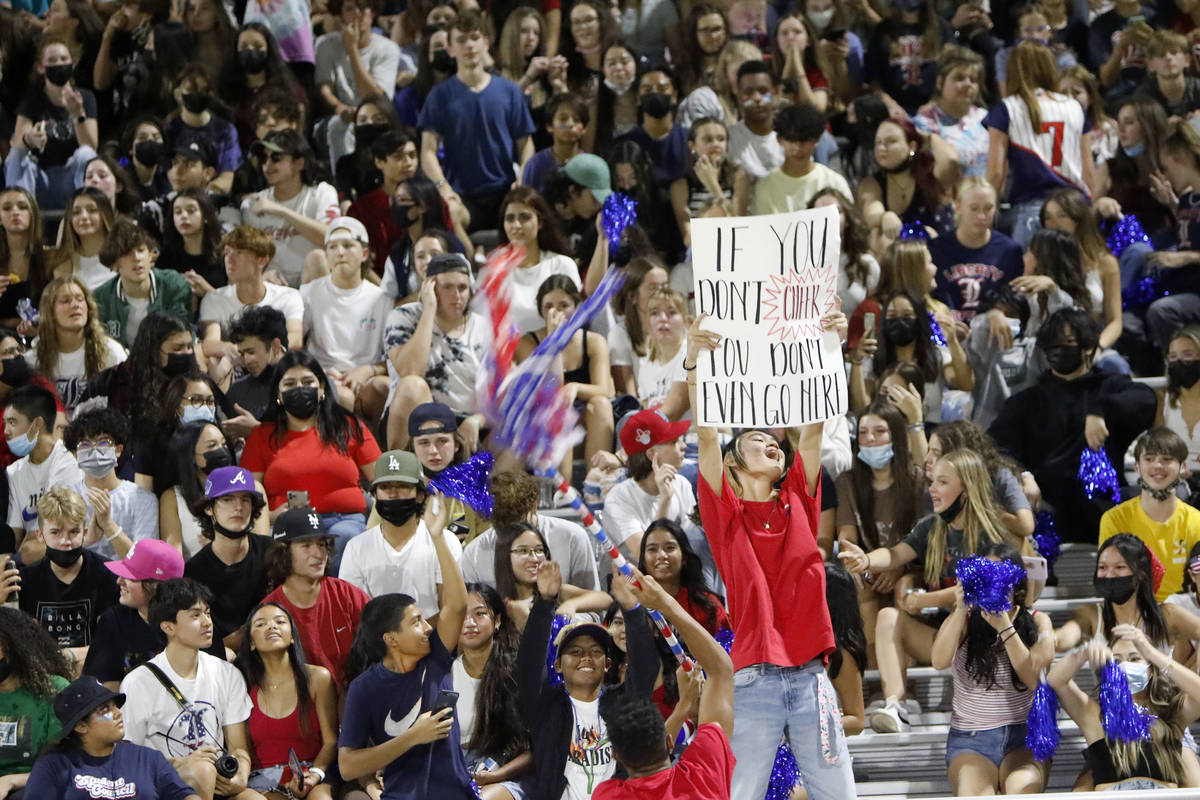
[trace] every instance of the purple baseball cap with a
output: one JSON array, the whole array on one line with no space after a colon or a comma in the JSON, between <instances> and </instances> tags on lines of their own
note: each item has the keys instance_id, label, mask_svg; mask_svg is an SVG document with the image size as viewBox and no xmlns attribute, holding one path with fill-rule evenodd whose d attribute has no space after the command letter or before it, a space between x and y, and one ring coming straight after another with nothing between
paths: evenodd
<instances>
[{"instance_id":1,"label":"purple baseball cap with a","mask_svg":"<svg viewBox=\"0 0 1200 800\"><path fill-rule=\"evenodd\" d=\"M164 581L183 577L184 571L184 560L179 551L165 541L154 539L144 539L135 542L123 560L105 562L105 566L116 575L128 580L139 581L151 579Z\"/></svg>"},{"instance_id":2,"label":"purple baseball cap with a","mask_svg":"<svg viewBox=\"0 0 1200 800\"><path fill-rule=\"evenodd\" d=\"M255 481L252 473L241 467L234 467L222 467L212 471L206 480L204 490L206 498L212 499L236 492L255 492Z\"/></svg>"}]
</instances>

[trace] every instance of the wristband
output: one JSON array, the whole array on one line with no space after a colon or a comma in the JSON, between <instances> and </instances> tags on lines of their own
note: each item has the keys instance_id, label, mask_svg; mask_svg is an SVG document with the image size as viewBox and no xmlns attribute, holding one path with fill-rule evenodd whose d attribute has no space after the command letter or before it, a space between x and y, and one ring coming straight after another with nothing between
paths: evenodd
<instances>
[{"instance_id":1,"label":"wristband","mask_svg":"<svg viewBox=\"0 0 1200 800\"><path fill-rule=\"evenodd\" d=\"M105 541L110 543L118 536L122 533L122 529L118 525L112 534L105 536Z\"/></svg>"},{"instance_id":2,"label":"wristband","mask_svg":"<svg viewBox=\"0 0 1200 800\"><path fill-rule=\"evenodd\" d=\"M686 361L682 365L684 370L690 372L695 370L697 365L694 362L691 366L687 366Z\"/></svg>"},{"instance_id":3,"label":"wristband","mask_svg":"<svg viewBox=\"0 0 1200 800\"><path fill-rule=\"evenodd\" d=\"M908 425L908 430L915 432L925 432L925 425L923 422L919 422Z\"/></svg>"},{"instance_id":4,"label":"wristband","mask_svg":"<svg viewBox=\"0 0 1200 800\"><path fill-rule=\"evenodd\" d=\"M318 783L321 783L325 781L325 772L317 767L313 766L308 769L309 774L315 774L318 778Z\"/></svg>"}]
</instances>

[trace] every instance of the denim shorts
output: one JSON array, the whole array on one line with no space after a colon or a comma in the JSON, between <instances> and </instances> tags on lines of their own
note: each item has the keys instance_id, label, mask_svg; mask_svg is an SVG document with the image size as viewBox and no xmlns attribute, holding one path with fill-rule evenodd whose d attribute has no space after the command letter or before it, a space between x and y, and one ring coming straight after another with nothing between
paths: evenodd
<instances>
[{"instance_id":1,"label":"denim shorts","mask_svg":"<svg viewBox=\"0 0 1200 800\"><path fill-rule=\"evenodd\" d=\"M1023 722L986 730L964 731L950 727L946 748L946 763L948 767L955 757L965 752L974 752L992 761L996 766L1000 766L1003 759L1010 752L1025 747L1026 726Z\"/></svg>"}]
</instances>

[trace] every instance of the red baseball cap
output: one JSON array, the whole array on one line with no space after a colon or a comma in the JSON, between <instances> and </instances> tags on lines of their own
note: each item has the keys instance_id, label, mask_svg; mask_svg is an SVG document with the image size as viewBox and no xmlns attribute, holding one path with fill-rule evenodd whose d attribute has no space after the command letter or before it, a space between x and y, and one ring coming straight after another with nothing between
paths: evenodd
<instances>
[{"instance_id":1,"label":"red baseball cap","mask_svg":"<svg viewBox=\"0 0 1200 800\"><path fill-rule=\"evenodd\" d=\"M674 441L687 433L691 425L690 421L684 420L672 423L658 409L649 409L638 412L629 418L622 427L619 437L622 447L628 456L642 452L655 445Z\"/></svg>"},{"instance_id":2,"label":"red baseball cap","mask_svg":"<svg viewBox=\"0 0 1200 800\"><path fill-rule=\"evenodd\" d=\"M164 541L153 539L137 540L123 560L105 562L105 566L117 576L136 581L149 579L166 580L182 577L184 572L184 560L181 554L171 545Z\"/></svg>"}]
</instances>

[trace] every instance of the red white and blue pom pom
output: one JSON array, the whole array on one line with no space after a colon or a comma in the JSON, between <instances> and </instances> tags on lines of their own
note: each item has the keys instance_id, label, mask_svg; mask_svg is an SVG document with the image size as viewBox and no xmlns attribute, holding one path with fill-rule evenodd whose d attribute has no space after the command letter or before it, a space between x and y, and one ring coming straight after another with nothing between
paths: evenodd
<instances>
[{"instance_id":1,"label":"red white and blue pom pom","mask_svg":"<svg viewBox=\"0 0 1200 800\"><path fill-rule=\"evenodd\" d=\"M623 233L628 226L636 222L636 211L637 201L622 192L612 192L604 202L601 213L601 224L610 247L610 252L615 252L619 247Z\"/></svg>"},{"instance_id":2,"label":"red white and blue pom pom","mask_svg":"<svg viewBox=\"0 0 1200 800\"><path fill-rule=\"evenodd\" d=\"M494 456L487 450L480 450L467 461L461 464L451 466L429 481L430 485L446 496L461 501L487 518L491 517L493 509L493 497L490 491L490 475L494 462Z\"/></svg>"},{"instance_id":3,"label":"red white and blue pom pom","mask_svg":"<svg viewBox=\"0 0 1200 800\"><path fill-rule=\"evenodd\" d=\"M1033 703L1027 719L1026 746L1037 761L1044 762L1050 760L1054 755L1060 740L1060 734L1057 718L1059 703L1056 693L1043 676L1035 690Z\"/></svg>"},{"instance_id":4,"label":"red white and blue pom pom","mask_svg":"<svg viewBox=\"0 0 1200 800\"><path fill-rule=\"evenodd\" d=\"M1027 576L1024 568L1006 560L993 560L980 556L967 556L959 560L956 566L956 576L963 590L965 604L993 613L1007 612L1012 606L1011 595L1014 587Z\"/></svg>"},{"instance_id":5,"label":"red white and blue pom pom","mask_svg":"<svg viewBox=\"0 0 1200 800\"><path fill-rule=\"evenodd\" d=\"M1081 454L1080 463L1077 477L1084 489L1086 497L1091 501L1098 494L1106 495L1110 497L1113 503L1118 503L1120 499L1118 477L1117 473L1104 449L1095 450L1085 446Z\"/></svg>"},{"instance_id":6,"label":"red white and blue pom pom","mask_svg":"<svg viewBox=\"0 0 1200 800\"><path fill-rule=\"evenodd\" d=\"M1038 553L1046 559L1048 567L1052 567L1060 554L1061 546L1061 538L1057 533L1054 515L1050 511L1042 510L1035 515L1035 529L1033 537Z\"/></svg>"},{"instance_id":7,"label":"red white and blue pom pom","mask_svg":"<svg viewBox=\"0 0 1200 800\"><path fill-rule=\"evenodd\" d=\"M1149 739L1151 727L1157 718L1134 702L1125 674L1116 661L1110 659L1101 669L1101 681L1099 689L1099 701L1103 728L1108 738L1120 742L1141 742Z\"/></svg>"}]
</instances>

